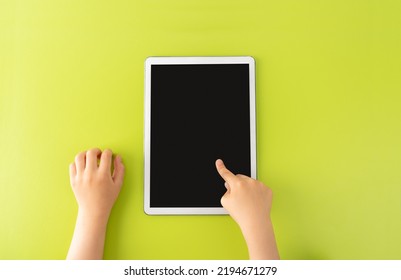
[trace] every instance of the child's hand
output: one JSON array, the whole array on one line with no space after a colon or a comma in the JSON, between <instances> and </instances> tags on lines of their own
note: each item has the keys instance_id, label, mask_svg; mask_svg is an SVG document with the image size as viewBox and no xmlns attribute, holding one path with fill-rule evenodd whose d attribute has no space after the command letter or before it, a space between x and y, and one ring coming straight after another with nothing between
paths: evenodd
<instances>
[{"instance_id":1,"label":"child's hand","mask_svg":"<svg viewBox=\"0 0 401 280\"><path fill-rule=\"evenodd\" d=\"M78 154L75 158L75 162L70 164L70 182L78 204L79 210L94 216L108 218L108 217L120 191L123 182L124 172L124 166L119 155L115 157L114 164L114 171L111 175L112 155L112 150L106 149L102 153L100 149L95 148Z\"/></svg>"},{"instance_id":2,"label":"child's hand","mask_svg":"<svg viewBox=\"0 0 401 280\"><path fill-rule=\"evenodd\" d=\"M221 177L225 180L225 184L227 191L221 199L221 203L240 227L248 246L249 253L251 259L278 259L279 257L274 235L272 224L270 218L270 213L272 201L272 191L261 182L244 175L235 175L226 168L222 160L216 160L216 166L217 170Z\"/></svg>"},{"instance_id":3,"label":"child's hand","mask_svg":"<svg viewBox=\"0 0 401 280\"><path fill-rule=\"evenodd\" d=\"M104 243L109 215L120 191L123 182L124 172L124 166L121 161L121 157L117 155L114 161L114 171L111 175L112 151L107 149L102 153L100 149L95 148L78 154L75 158L75 162L70 165L70 182L79 207L75 230L68 254L66 259L101 259L103 256Z\"/></svg>"},{"instance_id":4,"label":"child's hand","mask_svg":"<svg viewBox=\"0 0 401 280\"><path fill-rule=\"evenodd\" d=\"M216 169L224 180L227 191L221 200L223 206L242 229L256 226L260 226L260 223L270 219L270 212L272 201L272 191L261 182L244 175L235 175L226 168L222 160L216 160Z\"/></svg>"}]
</instances>

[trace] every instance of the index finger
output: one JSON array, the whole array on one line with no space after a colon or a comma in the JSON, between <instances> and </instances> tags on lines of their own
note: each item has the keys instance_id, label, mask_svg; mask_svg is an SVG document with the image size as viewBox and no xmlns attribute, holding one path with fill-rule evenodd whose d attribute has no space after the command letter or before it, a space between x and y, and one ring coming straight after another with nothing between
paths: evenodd
<instances>
[{"instance_id":1,"label":"index finger","mask_svg":"<svg viewBox=\"0 0 401 280\"><path fill-rule=\"evenodd\" d=\"M234 174L225 167L224 163L221 159L217 159L219 160L216 160L216 167L218 172L223 179L229 184L234 182L237 178Z\"/></svg>"}]
</instances>

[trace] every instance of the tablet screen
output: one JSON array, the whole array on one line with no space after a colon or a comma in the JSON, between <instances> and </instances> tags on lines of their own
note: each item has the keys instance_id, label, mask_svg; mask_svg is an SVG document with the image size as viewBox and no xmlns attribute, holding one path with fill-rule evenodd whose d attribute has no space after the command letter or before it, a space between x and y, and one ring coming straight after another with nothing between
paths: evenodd
<instances>
[{"instance_id":1,"label":"tablet screen","mask_svg":"<svg viewBox=\"0 0 401 280\"><path fill-rule=\"evenodd\" d=\"M220 201L225 192L224 181L217 172L215 166L215 161L220 158L233 173L251 176L251 148L250 93L249 64L182 64L166 65L160 64L151 66L150 97L151 110L150 115L150 208L199 208L222 207Z\"/></svg>"}]
</instances>

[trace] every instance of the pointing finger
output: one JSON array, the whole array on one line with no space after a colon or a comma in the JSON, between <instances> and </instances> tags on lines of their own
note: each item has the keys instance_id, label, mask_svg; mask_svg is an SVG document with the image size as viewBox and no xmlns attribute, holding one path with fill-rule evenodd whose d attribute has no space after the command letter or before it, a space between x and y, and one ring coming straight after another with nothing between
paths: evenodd
<instances>
[{"instance_id":1,"label":"pointing finger","mask_svg":"<svg viewBox=\"0 0 401 280\"><path fill-rule=\"evenodd\" d=\"M117 155L114 161L114 170L113 175L112 177L115 183L120 188L123 182L125 172L125 168L122 162L121 156Z\"/></svg>"},{"instance_id":2,"label":"pointing finger","mask_svg":"<svg viewBox=\"0 0 401 280\"><path fill-rule=\"evenodd\" d=\"M216 166L217 170L220 175L228 184L229 185L233 183L233 182L237 180L236 176L230 171L226 168L222 160L220 159L219 158L216 162Z\"/></svg>"}]
</instances>

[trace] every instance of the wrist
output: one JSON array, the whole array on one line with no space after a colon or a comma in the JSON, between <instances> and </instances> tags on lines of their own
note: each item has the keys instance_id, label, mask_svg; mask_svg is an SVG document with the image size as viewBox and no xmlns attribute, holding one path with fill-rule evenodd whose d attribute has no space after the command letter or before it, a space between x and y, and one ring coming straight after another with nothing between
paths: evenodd
<instances>
[{"instance_id":1,"label":"wrist","mask_svg":"<svg viewBox=\"0 0 401 280\"><path fill-rule=\"evenodd\" d=\"M241 228L245 240L247 244L250 259L280 259L274 235L273 225L270 218L259 222L258 224L249 225L247 228Z\"/></svg>"},{"instance_id":2,"label":"wrist","mask_svg":"<svg viewBox=\"0 0 401 280\"><path fill-rule=\"evenodd\" d=\"M88 224L96 224L102 226L106 226L108 222L110 211L100 211L82 208L80 207L78 211L78 218Z\"/></svg>"},{"instance_id":3,"label":"wrist","mask_svg":"<svg viewBox=\"0 0 401 280\"><path fill-rule=\"evenodd\" d=\"M272 223L270 217L267 217L267 218L254 221L248 221L247 223L240 226L241 231L247 243L264 237L264 235L272 229Z\"/></svg>"}]
</instances>

